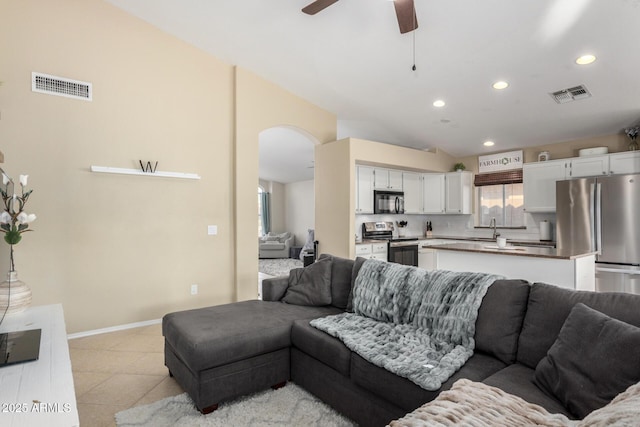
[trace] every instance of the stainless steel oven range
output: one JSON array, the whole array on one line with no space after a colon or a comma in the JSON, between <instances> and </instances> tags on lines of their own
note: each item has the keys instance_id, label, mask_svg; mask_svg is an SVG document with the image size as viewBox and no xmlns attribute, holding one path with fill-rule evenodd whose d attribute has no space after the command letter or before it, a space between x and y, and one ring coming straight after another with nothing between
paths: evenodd
<instances>
[{"instance_id":1,"label":"stainless steel oven range","mask_svg":"<svg viewBox=\"0 0 640 427\"><path fill-rule=\"evenodd\" d=\"M392 222L363 222L362 227L362 239L369 239L388 240L388 261L405 265L418 266L418 237L393 237L394 226Z\"/></svg>"}]
</instances>

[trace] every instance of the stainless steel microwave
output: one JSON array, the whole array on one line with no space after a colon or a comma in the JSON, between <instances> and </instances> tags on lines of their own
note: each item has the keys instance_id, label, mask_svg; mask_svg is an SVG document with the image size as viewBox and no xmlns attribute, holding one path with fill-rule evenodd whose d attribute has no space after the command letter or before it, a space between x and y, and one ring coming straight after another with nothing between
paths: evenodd
<instances>
[{"instance_id":1,"label":"stainless steel microwave","mask_svg":"<svg viewBox=\"0 0 640 427\"><path fill-rule=\"evenodd\" d=\"M404 214L404 192L386 191L374 191L374 214Z\"/></svg>"}]
</instances>

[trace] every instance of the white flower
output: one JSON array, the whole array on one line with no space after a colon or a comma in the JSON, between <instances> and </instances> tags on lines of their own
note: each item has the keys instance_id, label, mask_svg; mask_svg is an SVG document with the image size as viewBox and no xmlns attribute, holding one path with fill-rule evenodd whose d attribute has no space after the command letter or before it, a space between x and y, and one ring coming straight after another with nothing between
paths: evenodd
<instances>
[{"instance_id":1,"label":"white flower","mask_svg":"<svg viewBox=\"0 0 640 427\"><path fill-rule=\"evenodd\" d=\"M6 211L3 211L1 215L0 213L0 223L7 224L11 223L12 217L11 219L11 215Z\"/></svg>"},{"instance_id":2,"label":"white flower","mask_svg":"<svg viewBox=\"0 0 640 427\"><path fill-rule=\"evenodd\" d=\"M22 224L28 224L36 220L36 215L34 214L28 214L24 212L22 212L17 216L17 221Z\"/></svg>"},{"instance_id":3,"label":"white flower","mask_svg":"<svg viewBox=\"0 0 640 427\"><path fill-rule=\"evenodd\" d=\"M19 181L22 186L25 187L27 186L28 179L28 175L20 175L19 177Z\"/></svg>"},{"instance_id":4,"label":"white flower","mask_svg":"<svg viewBox=\"0 0 640 427\"><path fill-rule=\"evenodd\" d=\"M10 179L7 175L3 173L2 175L3 185L7 185L10 181Z\"/></svg>"}]
</instances>

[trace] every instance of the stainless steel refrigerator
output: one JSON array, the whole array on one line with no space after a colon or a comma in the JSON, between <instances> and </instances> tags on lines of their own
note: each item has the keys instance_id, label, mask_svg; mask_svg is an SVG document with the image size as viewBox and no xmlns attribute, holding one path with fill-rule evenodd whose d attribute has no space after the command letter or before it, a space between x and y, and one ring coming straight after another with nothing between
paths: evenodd
<instances>
[{"instance_id":1,"label":"stainless steel refrigerator","mask_svg":"<svg viewBox=\"0 0 640 427\"><path fill-rule=\"evenodd\" d=\"M570 250L575 253L592 251L597 253L596 260L596 291L613 291L640 294L640 174L631 174L560 181L556 182L557 247Z\"/></svg>"}]
</instances>

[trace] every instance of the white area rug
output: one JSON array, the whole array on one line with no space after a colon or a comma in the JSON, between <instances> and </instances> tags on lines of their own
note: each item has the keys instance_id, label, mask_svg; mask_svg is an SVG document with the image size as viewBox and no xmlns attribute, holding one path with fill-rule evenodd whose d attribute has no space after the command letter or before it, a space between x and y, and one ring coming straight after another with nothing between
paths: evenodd
<instances>
[{"instance_id":1,"label":"white area rug","mask_svg":"<svg viewBox=\"0 0 640 427\"><path fill-rule=\"evenodd\" d=\"M270 390L239 398L229 402L221 403L219 409L207 415L202 415L195 407L186 393L147 405L133 408L117 413L115 417L118 427L192 427L230 427L253 426L257 427L304 426L331 427L356 426L356 424L342 416L314 396L292 383L288 383L285 387L275 390Z\"/></svg>"},{"instance_id":2,"label":"white area rug","mask_svg":"<svg viewBox=\"0 0 640 427\"><path fill-rule=\"evenodd\" d=\"M295 268L299 268L303 267L303 263L300 259L282 258L280 259L259 259L259 272L273 276L284 276L288 275L290 270Z\"/></svg>"}]
</instances>

